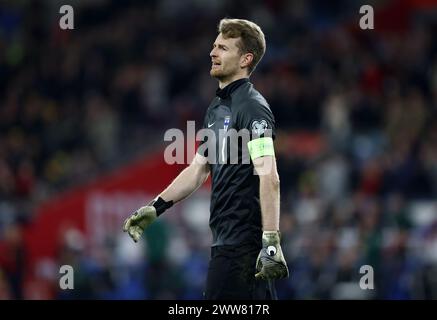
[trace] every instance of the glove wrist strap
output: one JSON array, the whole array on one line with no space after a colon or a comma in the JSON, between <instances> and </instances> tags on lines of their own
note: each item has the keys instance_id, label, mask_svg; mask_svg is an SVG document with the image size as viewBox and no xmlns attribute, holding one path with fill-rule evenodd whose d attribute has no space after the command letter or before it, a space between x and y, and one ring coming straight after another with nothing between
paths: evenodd
<instances>
[{"instance_id":1,"label":"glove wrist strap","mask_svg":"<svg viewBox=\"0 0 437 320\"><path fill-rule=\"evenodd\" d=\"M161 215L163 213L168 209L173 206L173 201L166 201L160 197L158 197L152 201L149 205L153 206L156 210L157 216Z\"/></svg>"},{"instance_id":2,"label":"glove wrist strap","mask_svg":"<svg viewBox=\"0 0 437 320\"><path fill-rule=\"evenodd\" d=\"M279 231L264 231L263 234L262 238L263 246L265 247L269 245L278 245L280 242L280 236L281 236Z\"/></svg>"}]
</instances>

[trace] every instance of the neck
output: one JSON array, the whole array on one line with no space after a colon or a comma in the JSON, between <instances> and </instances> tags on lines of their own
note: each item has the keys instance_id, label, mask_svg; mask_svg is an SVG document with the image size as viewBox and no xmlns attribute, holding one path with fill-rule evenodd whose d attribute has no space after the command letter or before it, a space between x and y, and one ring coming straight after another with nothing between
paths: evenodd
<instances>
[{"instance_id":1,"label":"neck","mask_svg":"<svg viewBox=\"0 0 437 320\"><path fill-rule=\"evenodd\" d=\"M247 78L249 76L245 74L238 74L231 77L224 79L218 79L219 83L219 88L222 89L229 84L235 81L243 78Z\"/></svg>"}]
</instances>

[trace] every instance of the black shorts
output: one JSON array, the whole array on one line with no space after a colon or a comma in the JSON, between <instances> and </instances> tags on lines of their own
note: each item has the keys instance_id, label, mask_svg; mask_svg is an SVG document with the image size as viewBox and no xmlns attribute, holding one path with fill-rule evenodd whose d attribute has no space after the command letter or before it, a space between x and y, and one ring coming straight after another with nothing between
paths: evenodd
<instances>
[{"instance_id":1,"label":"black shorts","mask_svg":"<svg viewBox=\"0 0 437 320\"><path fill-rule=\"evenodd\" d=\"M211 258L209 264L206 287L204 298L208 300L261 300L270 299L270 295L267 291L267 282L263 280L255 280L256 266L256 260L261 248L257 246L249 244L249 245L227 246L217 246L211 248Z\"/></svg>"}]
</instances>

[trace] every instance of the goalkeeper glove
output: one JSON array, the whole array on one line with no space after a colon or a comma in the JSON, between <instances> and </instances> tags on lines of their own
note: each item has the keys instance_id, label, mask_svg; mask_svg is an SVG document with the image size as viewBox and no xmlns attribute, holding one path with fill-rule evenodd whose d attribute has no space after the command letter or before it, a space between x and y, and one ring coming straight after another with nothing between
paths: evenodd
<instances>
[{"instance_id":1,"label":"goalkeeper glove","mask_svg":"<svg viewBox=\"0 0 437 320\"><path fill-rule=\"evenodd\" d=\"M287 278L289 275L288 267L284 258L280 244L280 235L279 231L263 231L262 241L263 247L260 252L258 256L256 264L256 268L257 272L255 276L257 279L270 280L276 279Z\"/></svg>"},{"instance_id":2,"label":"goalkeeper glove","mask_svg":"<svg viewBox=\"0 0 437 320\"><path fill-rule=\"evenodd\" d=\"M131 238L136 242L140 239L145 229L162 213L173 205L173 201L166 201L159 197L153 200L147 205L142 207L137 210L128 218L124 222L123 227L123 231L128 233Z\"/></svg>"}]
</instances>

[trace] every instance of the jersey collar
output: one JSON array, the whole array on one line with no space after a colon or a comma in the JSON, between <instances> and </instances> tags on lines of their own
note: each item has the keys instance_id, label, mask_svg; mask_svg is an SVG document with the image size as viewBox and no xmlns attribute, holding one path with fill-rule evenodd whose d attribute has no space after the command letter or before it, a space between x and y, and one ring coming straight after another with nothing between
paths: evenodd
<instances>
[{"instance_id":1,"label":"jersey collar","mask_svg":"<svg viewBox=\"0 0 437 320\"><path fill-rule=\"evenodd\" d=\"M249 80L249 78L243 78L236 80L229 84L223 88L222 89L218 88L216 91L216 96L217 96L223 99L229 98L232 92L233 92L240 86L244 83L248 82Z\"/></svg>"}]
</instances>

